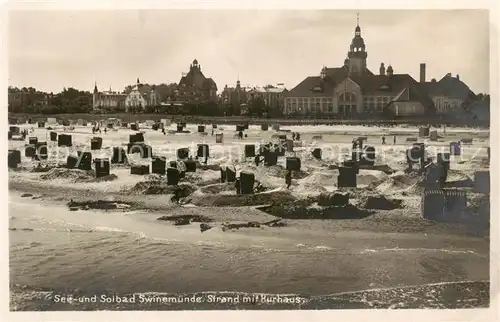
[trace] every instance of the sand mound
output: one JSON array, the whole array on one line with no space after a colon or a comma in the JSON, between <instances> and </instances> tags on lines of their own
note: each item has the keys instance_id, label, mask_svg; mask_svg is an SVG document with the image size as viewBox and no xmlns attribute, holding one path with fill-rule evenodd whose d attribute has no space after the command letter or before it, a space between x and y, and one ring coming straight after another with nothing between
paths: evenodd
<instances>
[{"instance_id":1,"label":"sand mound","mask_svg":"<svg viewBox=\"0 0 500 322\"><path fill-rule=\"evenodd\" d=\"M394 199L388 199L384 196L365 196L367 197L362 197L359 203L362 208L367 209L390 210L401 208L402 202L402 200Z\"/></svg>"},{"instance_id":2,"label":"sand mound","mask_svg":"<svg viewBox=\"0 0 500 322\"><path fill-rule=\"evenodd\" d=\"M423 182L424 178L416 173L412 173L406 174L402 172L398 172L389 177L384 181L378 185L376 185L376 189L382 193L387 194L398 193L404 191L408 193L420 193L423 188Z\"/></svg>"},{"instance_id":3,"label":"sand mound","mask_svg":"<svg viewBox=\"0 0 500 322\"><path fill-rule=\"evenodd\" d=\"M458 170L450 170L448 171L447 182L445 183L445 187L455 188L462 187L473 187L474 185L474 181L468 176L462 172Z\"/></svg>"},{"instance_id":4,"label":"sand mound","mask_svg":"<svg viewBox=\"0 0 500 322\"><path fill-rule=\"evenodd\" d=\"M91 171L87 171L76 169L58 168L54 168L40 176L40 179L44 180L67 179L74 182L88 182L94 180L94 171L90 170Z\"/></svg>"},{"instance_id":5,"label":"sand mound","mask_svg":"<svg viewBox=\"0 0 500 322\"><path fill-rule=\"evenodd\" d=\"M321 193L318 197L318 205L321 206L344 206L348 204L349 202L349 194L333 193Z\"/></svg>"},{"instance_id":6,"label":"sand mound","mask_svg":"<svg viewBox=\"0 0 500 322\"><path fill-rule=\"evenodd\" d=\"M89 181L94 182L102 182L113 181L119 178L114 174L109 174L111 175L101 177L99 178L94 178L91 180ZM83 182L87 182L85 181L80 181ZM79 181L77 180L77 182L81 182Z\"/></svg>"},{"instance_id":7,"label":"sand mound","mask_svg":"<svg viewBox=\"0 0 500 322\"><path fill-rule=\"evenodd\" d=\"M181 183L177 186L167 185L166 181L143 181L136 184L130 191L130 192L149 195L154 194L173 194L176 189L181 188L181 197L186 197L190 195L195 191L196 191L197 187L191 184L187 183Z\"/></svg>"},{"instance_id":8,"label":"sand mound","mask_svg":"<svg viewBox=\"0 0 500 322\"><path fill-rule=\"evenodd\" d=\"M53 169L57 168L57 166L43 166L39 164L37 166L30 169L29 172L36 173L44 173L48 172Z\"/></svg>"},{"instance_id":9,"label":"sand mound","mask_svg":"<svg viewBox=\"0 0 500 322\"><path fill-rule=\"evenodd\" d=\"M217 164L210 164L206 165L198 163L197 164L197 169L200 170L207 170L220 171L220 169L221 165Z\"/></svg>"},{"instance_id":10,"label":"sand mound","mask_svg":"<svg viewBox=\"0 0 500 322\"><path fill-rule=\"evenodd\" d=\"M184 178L183 180L188 183L194 184L198 186L203 186L208 185L215 184L220 182L220 171L207 170L203 172L186 173Z\"/></svg>"},{"instance_id":11,"label":"sand mound","mask_svg":"<svg viewBox=\"0 0 500 322\"><path fill-rule=\"evenodd\" d=\"M373 170L360 170L360 172L357 177L357 184L360 185L375 186L380 184L388 179L388 177L384 172Z\"/></svg>"},{"instance_id":12,"label":"sand mound","mask_svg":"<svg viewBox=\"0 0 500 322\"><path fill-rule=\"evenodd\" d=\"M292 174L292 179L302 179L307 177L310 174L302 170L299 171L293 171ZM277 171L276 175L275 175L276 177L285 178L287 171L286 169L282 168L281 169Z\"/></svg>"},{"instance_id":13,"label":"sand mound","mask_svg":"<svg viewBox=\"0 0 500 322\"><path fill-rule=\"evenodd\" d=\"M302 184L297 186L294 188L294 192L301 195L313 195L311 196L317 195L323 193L327 193L328 191L325 187L316 185L312 183L305 183L307 184Z\"/></svg>"},{"instance_id":14,"label":"sand mound","mask_svg":"<svg viewBox=\"0 0 500 322\"><path fill-rule=\"evenodd\" d=\"M316 171L302 180L298 180L300 185L309 186L336 186L337 184L337 176L338 174L331 171L327 172Z\"/></svg>"},{"instance_id":15,"label":"sand mound","mask_svg":"<svg viewBox=\"0 0 500 322\"><path fill-rule=\"evenodd\" d=\"M231 182L229 182L224 183L220 183L208 185L200 188L199 191L204 194L219 194L223 192L234 192L235 190L235 184Z\"/></svg>"},{"instance_id":16,"label":"sand mound","mask_svg":"<svg viewBox=\"0 0 500 322\"><path fill-rule=\"evenodd\" d=\"M271 204L281 205L293 202L295 199L289 191L280 190L248 195L224 194L226 195L206 195L202 194L194 195L189 202L197 206L210 206L214 207L233 206L251 206Z\"/></svg>"}]
</instances>

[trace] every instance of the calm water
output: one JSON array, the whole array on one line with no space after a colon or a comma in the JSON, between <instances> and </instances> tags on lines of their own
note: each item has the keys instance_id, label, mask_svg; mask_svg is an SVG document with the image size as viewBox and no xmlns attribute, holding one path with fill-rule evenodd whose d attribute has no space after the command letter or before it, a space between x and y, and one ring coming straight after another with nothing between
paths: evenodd
<instances>
[{"instance_id":1,"label":"calm water","mask_svg":"<svg viewBox=\"0 0 500 322\"><path fill-rule=\"evenodd\" d=\"M270 228L272 232L255 230L224 232L215 228L201 234L197 225L179 228L155 220L160 215L149 213L111 213L87 211L70 212L66 208L10 196L10 258L11 310L183 309L253 308L257 309L304 308L435 307L458 307L487 306L489 301L489 247L486 239L448 234L433 235L376 233L359 230L331 233L326 229L318 230L318 235L301 233L300 224L294 228ZM310 225L335 225L335 222L318 221ZM63 298L73 297L72 303L61 303ZM132 301L136 303L124 303L123 296Z\"/></svg>"}]
</instances>

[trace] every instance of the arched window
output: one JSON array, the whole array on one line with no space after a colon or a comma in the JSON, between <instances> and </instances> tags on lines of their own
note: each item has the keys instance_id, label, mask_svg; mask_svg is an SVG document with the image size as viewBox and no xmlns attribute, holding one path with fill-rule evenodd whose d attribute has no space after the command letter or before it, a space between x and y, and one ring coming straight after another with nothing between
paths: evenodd
<instances>
[{"instance_id":1,"label":"arched window","mask_svg":"<svg viewBox=\"0 0 500 322\"><path fill-rule=\"evenodd\" d=\"M449 104L446 100L444 103L444 111L447 111L449 108Z\"/></svg>"},{"instance_id":2,"label":"arched window","mask_svg":"<svg viewBox=\"0 0 500 322\"><path fill-rule=\"evenodd\" d=\"M353 104L356 100L356 95L354 93L350 92L344 92L340 94L338 100L341 102L353 102Z\"/></svg>"}]
</instances>

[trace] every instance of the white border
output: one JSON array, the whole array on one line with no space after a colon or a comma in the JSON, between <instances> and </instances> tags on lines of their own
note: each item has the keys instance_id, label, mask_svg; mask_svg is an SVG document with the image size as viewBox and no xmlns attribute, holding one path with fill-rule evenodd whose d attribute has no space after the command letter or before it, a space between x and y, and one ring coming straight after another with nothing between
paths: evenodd
<instances>
[{"instance_id":1,"label":"white border","mask_svg":"<svg viewBox=\"0 0 500 322\"><path fill-rule=\"evenodd\" d=\"M211 319L235 321L273 320L304 321L335 321L340 320L371 321L375 320L388 321L416 320L463 321L499 321L498 299L499 281L498 267L499 223L495 210L491 214L491 254L490 258L491 296L491 305L489 309L452 310L335 310L313 311L191 311L169 312L45 312L39 313L9 312L8 255L8 200L3 199L2 234L1 268L2 276L0 288L0 296L2 308L1 321L85 321L108 320L133 321L173 320L204 321ZM444 1L430 0L398 0L361 0L353 1L317 0L259 0L249 1L227 0L205 0L139 1L121 0L39 1L35 2L21 1L12 1L5 5L5 0L0 0L3 9L14 10L105 10L126 9L344 9L356 10L381 9L490 9L490 69L491 121L490 142L499 142L499 128L493 123L500 116L498 110L498 45L499 31L498 24L499 18L498 1L474 0L448 0ZM7 80L8 70L6 41L7 37L7 11L2 9L0 14L1 34L0 50L2 59L0 69L2 75L0 85L3 89L0 93L0 102L3 107L4 125L7 119ZM493 144L491 172L491 192L493 197L498 193L497 168L498 152ZM7 176L6 165L0 169L2 183L2 198L8 198ZM498 209L499 201L492 197L492 210ZM6 149L0 149L3 160L6 160ZM2 143L6 144L5 136ZM468 39L463 39L464 45Z\"/></svg>"}]
</instances>

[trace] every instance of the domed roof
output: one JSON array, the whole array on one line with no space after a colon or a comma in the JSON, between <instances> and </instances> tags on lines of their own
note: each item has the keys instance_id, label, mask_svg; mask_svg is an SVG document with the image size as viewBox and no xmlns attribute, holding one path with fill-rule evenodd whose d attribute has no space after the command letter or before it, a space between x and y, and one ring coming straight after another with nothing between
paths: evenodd
<instances>
[{"instance_id":1,"label":"domed roof","mask_svg":"<svg viewBox=\"0 0 500 322\"><path fill-rule=\"evenodd\" d=\"M389 65L387 69L388 71L392 71L393 69L391 65Z\"/></svg>"},{"instance_id":2,"label":"domed roof","mask_svg":"<svg viewBox=\"0 0 500 322\"><path fill-rule=\"evenodd\" d=\"M357 25L355 29L355 32L361 32L361 30L359 25Z\"/></svg>"},{"instance_id":3,"label":"domed roof","mask_svg":"<svg viewBox=\"0 0 500 322\"><path fill-rule=\"evenodd\" d=\"M198 63L197 59L194 59L193 61L193 65L197 65Z\"/></svg>"}]
</instances>

